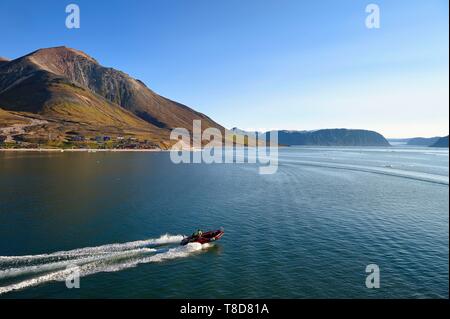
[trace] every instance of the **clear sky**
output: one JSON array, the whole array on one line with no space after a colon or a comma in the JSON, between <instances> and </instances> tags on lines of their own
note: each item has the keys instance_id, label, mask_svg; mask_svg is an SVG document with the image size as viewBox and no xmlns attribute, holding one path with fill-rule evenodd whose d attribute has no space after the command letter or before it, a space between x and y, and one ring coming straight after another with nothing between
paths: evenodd
<instances>
[{"instance_id":1,"label":"clear sky","mask_svg":"<svg viewBox=\"0 0 450 319\"><path fill-rule=\"evenodd\" d=\"M448 0L391 0L387 1L327 0L169 0L87 1L42 0L38 1L0 0L0 56L15 58L40 48L64 45L84 51L98 60L101 64L119 69L143 81L156 92L197 109L229 128L236 126L245 129L311 129L344 127L376 130L388 137L401 137L447 135L449 130L448 114L449 98L449 15ZM68 30L65 26L65 6L71 3L79 4L81 12L81 28ZM365 27L366 7L370 3L378 4L381 11L381 29L369 29Z\"/></svg>"}]
</instances>

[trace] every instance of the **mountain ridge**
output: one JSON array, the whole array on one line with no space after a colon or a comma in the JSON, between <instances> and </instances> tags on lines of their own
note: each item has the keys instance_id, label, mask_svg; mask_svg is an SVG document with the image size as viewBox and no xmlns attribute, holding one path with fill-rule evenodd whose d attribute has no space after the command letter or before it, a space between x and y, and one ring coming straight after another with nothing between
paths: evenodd
<instances>
[{"instance_id":1,"label":"mountain ridge","mask_svg":"<svg viewBox=\"0 0 450 319\"><path fill-rule=\"evenodd\" d=\"M48 119L60 140L64 139L64 123L70 132L77 131L82 135L108 134L137 136L143 139L151 140L165 149L170 143L169 136L172 128L181 127L192 131L192 120L201 120L203 129L210 127L218 128L223 132L224 128L207 116L187 106L157 94L150 89L141 81L133 78L124 72L103 66L95 59L80 50L60 46L51 48L40 49L13 60L4 60L0 65L0 106L4 111L37 114Z\"/></svg>"},{"instance_id":2,"label":"mountain ridge","mask_svg":"<svg viewBox=\"0 0 450 319\"><path fill-rule=\"evenodd\" d=\"M274 130L263 133L257 132L246 132L250 134L265 134L268 141L268 133L273 132L278 132L278 143L281 145L286 145L290 146L299 145L333 146L390 146L389 142L380 134L374 131L358 129L333 128L335 129L321 129L308 131L304 130L300 131L292 130ZM242 134L247 131L236 128L231 129Z\"/></svg>"}]
</instances>

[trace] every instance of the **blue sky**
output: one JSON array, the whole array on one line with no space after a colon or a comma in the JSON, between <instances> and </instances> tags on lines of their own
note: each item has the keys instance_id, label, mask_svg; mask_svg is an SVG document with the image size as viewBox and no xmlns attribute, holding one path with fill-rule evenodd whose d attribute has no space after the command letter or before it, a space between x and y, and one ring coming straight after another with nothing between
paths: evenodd
<instances>
[{"instance_id":1,"label":"blue sky","mask_svg":"<svg viewBox=\"0 0 450 319\"><path fill-rule=\"evenodd\" d=\"M308 1L292 0L179 0L77 1L49 0L33 1L1 0L0 5L0 29L2 33L0 56L15 58L40 48L64 45L85 51L104 65L119 69L143 81L156 92L197 109L229 128L236 126L245 129L311 129L339 127L373 129L389 137L448 135L449 77L448 0L371 1L349 0ZM81 11L81 28L68 30L65 26L65 6L71 3L78 4ZM370 3L378 4L381 11L381 29L365 28L365 6Z\"/></svg>"}]
</instances>

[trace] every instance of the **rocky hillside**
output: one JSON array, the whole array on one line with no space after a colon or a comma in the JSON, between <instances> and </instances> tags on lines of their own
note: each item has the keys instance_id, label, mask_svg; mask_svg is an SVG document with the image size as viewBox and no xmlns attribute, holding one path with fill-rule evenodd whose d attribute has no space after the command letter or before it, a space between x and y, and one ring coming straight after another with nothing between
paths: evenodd
<instances>
[{"instance_id":1,"label":"rocky hillside","mask_svg":"<svg viewBox=\"0 0 450 319\"><path fill-rule=\"evenodd\" d=\"M46 139L65 140L75 135L83 139L98 135L125 136L131 136L137 139L151 141L152 144L166 149L170 143L169 136L171 129L177 127L192 129L192 121L196 119L201 120L203 128L214 127L224 131L223 127L206 116L184 105L173 101L157 94L151 90L143 83L120 71L100 65L95 59L80 51L64 47L58 47L38 50L23 57L11 61L0 59L0 106L3 116L9 111L26 118L38 117L48 122L44 127L35 126L21 138L30 140L37 139L41 141Z\"/></svg>"}]
</instances>

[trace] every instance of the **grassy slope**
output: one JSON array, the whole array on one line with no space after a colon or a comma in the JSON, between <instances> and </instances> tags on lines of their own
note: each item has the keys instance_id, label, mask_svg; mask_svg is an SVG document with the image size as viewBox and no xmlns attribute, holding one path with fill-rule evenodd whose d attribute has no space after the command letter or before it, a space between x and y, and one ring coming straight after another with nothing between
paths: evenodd
<instances>
[{"instance_id":1,"label":"grassy slope","mask_svg":"<svg viewBox=\"0 0 450 319\"><path fill-rule=\"evenodd\" d=\"M28 124L30 121L26 118L23 117L18 114L20 113L11 112L4 110L0 107L0 128L5 127L11 126L15 124Z\"/></svg>"},{"instance_id":2,"label":"grassy slope","mask_svg":"<svg viewBox=\"0 0 450 319\"><path fill-rule=\"evenodd\" d=\"M83 88L63 82L53 82L48 87L51 98L47 100L38 113L8 111L0 108L0 127L6 127L15 124L26 124L30 122L29 118L38 118L47 120L48 124L34 126L27 129L27 140L41 142L51 139L57 142L67 138L66 132L77 132L83 136L90 137L99 135L136 137L141 140L148 140L154 142L164 148L169 135L168 131L155 127L139 118L130 112Z\"/></svg>"},{"instance_id":3,"label":"grassy slope","mask_svg":"<svg viewBox=\"0 0 450 319\"><path fill-rule=\"evenodd\" d=\"M169 139L171 128L176 127L183 127L191 131L193 119L202 119L202 129L209 127L218 127L223 133L225 129L206 116L178 103L159 96L134 80L126 78L125 83L132 83L130 91L134 97L130 102L134 102L159 120L163 120L167 124L164 128L143 119L131 110L120 106L100 95L57 74L50 72L27 58L23 58L13 61L3 72L7 81L3 84L4 90L0 96L0 102L8 112L3 111L0 117L0 125L9 126L13 124L25 124L26 118L38 118L48 120L47 124L27 128L27 133L33 138L42 141L46 139L63 140L67 138L67 132L76 132L86 137L90 137L100 135L136 137L141 140L146 140L154 142L164 148L175 142Z\"/></svg>"}]
</instances>

